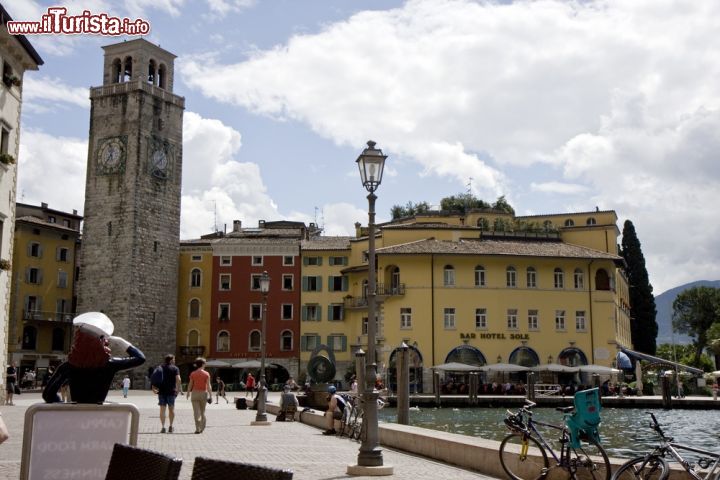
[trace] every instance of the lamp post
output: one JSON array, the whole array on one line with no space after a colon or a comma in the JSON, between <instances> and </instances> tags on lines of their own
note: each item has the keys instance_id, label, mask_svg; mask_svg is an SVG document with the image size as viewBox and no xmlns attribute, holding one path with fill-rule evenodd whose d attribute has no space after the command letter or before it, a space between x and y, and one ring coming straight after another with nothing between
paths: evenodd
<instances>
[{"instance_id":1,"label":"lamp post","mask_svg":"<svg viewBox=\"0 0 720 480\"><path fill-rule=\"evenodd\" d=\"M257 409L256 418L254 424L261 425L267 425L271 424L267 420L266 408L267 392L267 386L265 374L266 346L266 331L267 309L267 299L270 283L270 277L265 270L260 277L259 284L263 299L261 325L261 362L257 401Z\"/></svg>"},{"instance_id":2,"label":"lamp post","mask_svg":"<svg viewBox=\"0 0 720 480\"><path fill-rule=\"evenodd\" d=\"M347 474L367 474L369 470L375 475L392 475L392 467L384 466L382 452L379 446L378 415L377 401L379 394L375 388L375 383L377 375L376 354L376 314L375 229L375 201L377 197L374 193L381 183L385 161L387 157L380 149L375 148L376 143L368 140L367 145L356 161L360 172L362 184L369 193L367 197L369 203L368 244L368 318L367 336L368 345L362 401L364 413L362 441L357 459L357 466L349 465Z\"/></svg>"}]
</instances>

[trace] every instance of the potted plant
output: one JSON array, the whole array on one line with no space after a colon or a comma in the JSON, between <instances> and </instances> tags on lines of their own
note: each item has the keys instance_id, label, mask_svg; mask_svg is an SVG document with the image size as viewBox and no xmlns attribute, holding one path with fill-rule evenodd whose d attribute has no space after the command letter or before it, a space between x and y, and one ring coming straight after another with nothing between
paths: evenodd
<instances>
[{"instance_id":1,"label":"potted plant","mask_svg":"<svg viewBox=\"0 0 720 480\"><path fill-rule=\"evenodd\" d=\"M4 259L0 259L0 270L4 270L7 271L11 269L11 264L9 260Z\"/></svg>"},{"instance_id":2,"label":"potted plant","mask_svg":"<svg viewBox=\"0 0 720 480\"><path fill-rule=\"evenodd\" d=\"M0 155L0 162L7 165L15 164L16 162L15 158L11 155L7 153L3 153L1 154Z\"/></svg>"}]
</instances>

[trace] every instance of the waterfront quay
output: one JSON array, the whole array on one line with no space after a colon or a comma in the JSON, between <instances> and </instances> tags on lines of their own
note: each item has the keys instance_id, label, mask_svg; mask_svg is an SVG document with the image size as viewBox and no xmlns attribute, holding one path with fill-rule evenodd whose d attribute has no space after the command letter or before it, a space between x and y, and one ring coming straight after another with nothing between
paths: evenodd
<instances>
[{"instance_id":1,"label":"waterfront quay","mask_svg":"<svg viewBox=\"0 0 720 480\"><path fill-rule=\"evenodd\" d=\"M237 410L232 400L234 393L228 393L229 405L221 398L219 404L207 405L207 429L201 434L195 435L191 403L182 396L178 397L176 405L175 434L161 434L157 397L148 391L131 390L128 398L124 399L120 391L110 391L107 402L133 403L141 413L137 446L169 454L184 459L180 479L190 480L193 461L196 455L294 470L293 480L342 479L346 478L365 479L374 477L350 476L346 474L347 465L356 464L360 444L349 439L322 435L320 413L303 415L303 422L274 422L269 426L250 426L257 413L253 410ZM473 470L456 467L443 462L406 453L398 449L383 447L385 464L394 466L394 475L384 478L430 479L434 480L451 478L455 480L496 478L483 475ZM29 406L42 401L39 393L24 393L14 398L15 406L0 406L0 410L10 432L10 439L0 446L0 479L19 479L25 412ZM273 412L280 394L270 392L268 411ZM313 420L314 426L304 423L309 418ZM274 415L269 415L269 420L274 420ZM246 393L237 393L241 398Z\"/></svg>"}]
</instances>

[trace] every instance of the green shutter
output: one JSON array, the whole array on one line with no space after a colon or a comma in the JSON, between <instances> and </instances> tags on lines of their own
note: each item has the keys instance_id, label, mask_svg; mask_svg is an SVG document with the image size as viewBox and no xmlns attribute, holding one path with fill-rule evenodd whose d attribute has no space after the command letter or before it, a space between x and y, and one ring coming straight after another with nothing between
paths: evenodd
<instances>
[{"instance_id":1,"label":"green shutter","mask_svg":"<svg viewBox=\"0 0 720 480\"><path fill-rule=\"evenodd\" d=\"M348 291L349 285L349 281L348 276L344 275L342 277L342 291L344 292Z\"/></svg>"},{"instance_id":2,"label":"green shutter","mask_svg":"<svg viewBox=\"0 0 720 480\"><path fill-rule=\"evenodd\" d=\"M322 276L317 276L317 290L315 290L319 292L322 291Z\"/></svg>"},{"instance_id":3,"label":"green shutter","mask_svg":"<svg viewBox=\"0 0 720 480\"><path fill-rule=\"evenodd\" d=\"M343 351L343 352L347 351L347 338L344 334L341 338L341 344L342 342L341 351Z\"/></svg>"},{"instance_id":4,"label":"green shutter","mask_svg":"<svg viewBox=\"0 0 720 480\"><path fill-rule=\"evenodd\" d=\"M333 278L335 278L331 275L329 276L328 277L328 291L332 292L335 291L333 285Z\"/></svg>"},{"instance_id":5,"label":"green shutter","mask_svg":"<svg viewBox=\"0 0 720 480\"><path fill-rule=\"evenodd\" d=\"M302 290L304 291L308 291L308 281L306 276L303 276L302 279Z\"/></svg>"},{"instance_id":6,"label":"green shutter","mask_svg":"<svg viewBox=\"0 0 720 480\"><path fill-rule=\"evenodd\" d=\"M322 309L319 305L315 310L316 312L316 316L315 320L317 321L321 321L322 319Z\"/></svg>"},{"instance_id":7,"label":"green shutter","mask_svg":"<svg viewBox=\"0 0 720 480\"><path fill-rule=\"evenodd\" d=\"M302 306L301 311L301 319L305 322L308 318L308 313L307 306Z\"/></svg>"},{"instance_id":8,"label":"green shutter","mask_svg":"<svg viewBox=\"0 0 720 480\"><path fill-rule=\"evenodd\" d=\"M317 258L317 265L319 266L323 265L322 264L323 257L319 256Z\"/></svg>"},{"instance_id":9,"label":"green shutter","mask_svg":"<svg viewBox=\"0 0 720 480\"><path fill-rule=\"evenodd\" d=\"M42 269L39 269L38 267L37 274L37 282L38 284L42 284L43 277L42 273Z\"/></svg>"},{"instance_id":10,"label":"green shutter","mask_svg":"<svg viewBox=\"0 0 720 480\"><path fill-rule=\"evenodd\" d=\"M307 351L307 336L303 336L305 335L301 336L301 343L300 347L301 351Z\"/></svg>"},{"instance_id":11,"label":"green shutter","mask_svg":"<svg viewBox=\"0 0 720 480\"><path fill-rule=\"evenodd\" d=\"M345 314L344 306L341 305L340 308L340 318L337 319L343 321L344 321L345 317L344 312Z\"/></svg>"},{"instance_id":12,"label":"green shutter","mask_svg":"<svg viewBox=\"0 0 720 480\"><path fill-rule=\"evenodd\" d=\"M333 305L331 304L329 304L327 308L327 312L328 312L327 316L328 320L334 320L332 313Z\"/></svg>"},{"instance_id":13,"label":"green shutter","mask_svg":"<svg viewBox=\"0 0 720 480\"><path fill-rule=\"evenodd\" d=\"M303 258L303 265L307 266L309 263L309 258L305 256Z\"/></svg>"}]
</instances>

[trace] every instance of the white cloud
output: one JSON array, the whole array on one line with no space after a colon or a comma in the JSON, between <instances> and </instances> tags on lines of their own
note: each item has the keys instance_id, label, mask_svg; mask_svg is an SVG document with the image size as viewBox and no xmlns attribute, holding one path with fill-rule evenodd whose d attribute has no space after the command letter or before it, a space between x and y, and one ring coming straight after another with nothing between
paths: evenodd
<instances>
[{"instance_id":1,"label":"white cloud","mask_svg":"<svg viewBox=\"0 0 720 480\"><path fill-rule=\"evenodd\" d=\"M64 83L61 79L44 77L38 78L33 75L25 75L23 85L23 107L35 111L47 111L55 108L64 103L74 106L78 106L87 109L90 107L90 102L87 88L75 87L70 86Z\"/></svg>"},{"instance_id":2,"label":"white cloud","mask_svg":"<svg viewBox=\"0 0 720 480\"><path fill-rule=\"evenodd\" d=\"M557 179L529 184L530 191L556 190L567 196L567 204L601 205L617 210L621 218L631 218L639 230L653 278L665 288L688 278L720 278L720 254L715 247L718 230L711 206L718 203L720 164L716 159L719 144L720 76L720 40L715 19L720 18L720 3L708 1L681 4L652 0L567 2L558 0L506 3L463 0L411 0L394 10L361 12L316 34L299 34L273 49L253 53L246 61L229 65L205 56L202 61L187 59L180 65L183 80L207 96L240 106L262 115L299 121L340 145L360 145L367 137L379 141L379 145L421 165L423 174L448 178L463 186L473 176L473 192L486 196L506 192L519 181L507 177L506 171L525 167L550 169ZM698 251L707 251L707 261L696 262Z\"/></svg>"},{"instance_id":3,"label":"white cloud","mask_svg":"<svg viewBox=\"0 0 720 480\"><path fill-rule=\"evenodd\" d=\"M85 176L87 157L87 140L68 137L57 137L33 130L24 130L21 135L18 172L18 190L17 198L20 202L38 205L42 202L48 203L51 208L67 211L77 210L82 213L84 206Z\"/></svg>"},{"instance_id":4,"label":"white cloud","mask_svg":"<svg viewBox=\"0 0 720 480\"><path fill-rule=\"evenodd\" d=\"M206 0L209 8L212 13L220 16L224 16L232 12L238 12L256 5L256 0Z\"/></svg>"}]
</instances>

